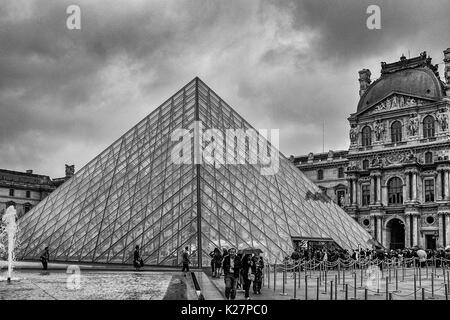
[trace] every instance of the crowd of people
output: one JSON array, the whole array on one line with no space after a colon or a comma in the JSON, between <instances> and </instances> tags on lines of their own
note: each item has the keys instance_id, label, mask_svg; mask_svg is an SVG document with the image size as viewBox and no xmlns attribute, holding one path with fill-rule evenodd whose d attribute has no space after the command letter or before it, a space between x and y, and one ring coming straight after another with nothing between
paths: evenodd
<instances>
[{"instance_id":1,"label":"crowd of people","mask_svg":"<svg viewBox=\"0 0 450 320\"><path fill-rule=\"evenodd\" d=\"M259 255L259 252L248 253L250 252L236 251L235 248L221 250L216 248L210 253L211 261L211 269L213 277L219 278L224 274L225 290L225 295L227 300L234 300L236 296L236 292L240 289L244 291L244 296L248 301L250 298L250 288L253 287L253 293L257 295L261 294L264 263L263 257Z\"/></svg>"},{"instance_id":2,"label":"crowd of people","mask_svg":"<svg viewBox=\"0 0 450 320\"><path fill-rule=\"evenodd\" d=\"M435 260L436 267L440 267L442 263L447 263L450 258L450 247L445 248L440 248L435 250L429 249L424 250L418 247L392 250L382 249L363 249L347 250L335 247L327 248L306 248L298 247L287 259L291 259L295 261L302 260L309 261L313 260L320 261L324 261L332 263L337 261L338 259L345 260L351 259L356 261L363 260L392 262L401 265L405 261L407 267L410 267L414 261L419 261L423 267L426 263L431 264Z\"/></svg>"}]
</instances>

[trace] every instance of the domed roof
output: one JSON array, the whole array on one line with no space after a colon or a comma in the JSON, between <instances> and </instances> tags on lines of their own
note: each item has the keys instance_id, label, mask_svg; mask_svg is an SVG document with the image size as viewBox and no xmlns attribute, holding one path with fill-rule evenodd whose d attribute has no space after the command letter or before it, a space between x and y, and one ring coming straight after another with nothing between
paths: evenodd
<instances>
[{"instance_id":1,"label":"domed roof","mask_svg":"<svg viewBox=\"0 0 450 320\"><path fill-rule=\"evenodd\" d=\"M391 64L389 65L382 63L382 76L370 85L360 99L357 110L358 113L369 108L393 92L404 93L404 94L418 97L422 97L426 99L438 100L444 96L442 84L437 75L435 70L433 70L427 66L407 68L403 64L403 68L398 68L398 65Z\"/></svg>"}]
</instances>

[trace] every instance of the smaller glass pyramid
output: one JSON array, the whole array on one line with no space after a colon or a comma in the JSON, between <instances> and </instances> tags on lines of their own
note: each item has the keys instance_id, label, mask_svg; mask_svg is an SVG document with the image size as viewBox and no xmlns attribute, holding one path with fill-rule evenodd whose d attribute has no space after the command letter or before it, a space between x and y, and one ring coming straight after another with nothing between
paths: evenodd
<instances>
[{"instance_id":1,"label":"smaller glass pyramid","mask_svg":"<svg viewBox=\"0 0 450 320\"><path fill-rule=\"evenodd\" d=\"M280 153L278 173L271 175L261 175L262 164L217 165L215 158L205 159L202 164L195 164L195 139L182 140L186 150L190 151L185 164L174 164L172 153L178 141L172 141L172 133L177 129L184 128L193 133L195 121L200 121L204 129L214 128L226 135L226 129L253 129L248 123L199 79L195 78L91 161L20 220L22 244L21 259L38 259L45 246L50 246L51 260L98 263L131 263L135 245L140 245L145 265L177 265L181 263L181 249L188 246L193 254L193 265L209 265L209 254L215 247L260 248L269 261L279 261L293 250L292 237L332 239L342 248L351 249L369 247L371 236L332 201L316 196L321 191ZM267 140L260 139L257 145L233 146L237 154L242 153L249 157L262 148L278 152ZM215 140L203 141L203 148ZM227 150L225 143L222 147L225 155Z\"/></svg>"}]
</instances>

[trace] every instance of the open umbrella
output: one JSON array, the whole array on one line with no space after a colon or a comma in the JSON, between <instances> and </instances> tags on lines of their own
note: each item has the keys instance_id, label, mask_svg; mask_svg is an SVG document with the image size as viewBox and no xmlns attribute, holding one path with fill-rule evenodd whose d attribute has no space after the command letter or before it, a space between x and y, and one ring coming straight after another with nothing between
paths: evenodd
<instances>
[{"instance_id":1,"label":"open umbrella","mask_svg":"<svg viewBox=\"0 0 450 320\"><path fill-rule=\"evenodd\" d=\"M247 254L261 254L263 251L261 249L257 248L249 248L251 247L244 249L243 248L242 252L244 255Z\"/></svg>"}]
</instances>

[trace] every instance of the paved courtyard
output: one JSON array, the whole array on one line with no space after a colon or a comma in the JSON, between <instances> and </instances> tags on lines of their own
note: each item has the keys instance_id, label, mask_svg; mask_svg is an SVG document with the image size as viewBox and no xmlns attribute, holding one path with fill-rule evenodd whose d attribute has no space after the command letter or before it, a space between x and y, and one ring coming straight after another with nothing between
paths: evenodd
<instances>
[{"instance_id":1,"label":"paved courtyard","mask_svg":"<svg viewBox=\"0 0 450 320\"><path fill-rule=\"evenodd\" d=\"M346 296L345 284L347 287L347 300L353 300L356 295L357 300L365 300L365 291L367 287L367 300L386 300L386 276L388 285L388 293L392 293L392 300L422 300L422 288L424 288L424 300L446 300L444 283L448 283L447 269L445 282L442 268L437 268L432 278L433 269L429 268L428 273L424 267L420 272L420 278L416 268L416 296L414 296L414 268L405 268L404 273L400 267L397 271L397 282L395 276L395 270L392 269L389 278L389 271L384 269L379 278L373 277L373 281L367 282L368 277L363 269L363 279L361 287L361 270L348 270L344 272L330 271L326 273L326 280L324 272L307 272L305 281L305 271L300 272L301 282L298 282L298 272L295 277L296 287L294 291L294 277L292 272L286 274L286 279L283 291L283 273L277 272L274 288L274 274L272 270L269 277L266 272L261 295L254 295L251 286L250 291L250 299L255 300L287 300L291 299L310 300L331 300L330 290L331 282L333 280L333 290L332 299L345 300ZM209 290L216 290L224 300L224 281L223 276L219 278L212 278L209 274L208 278L212 285ZM237 290L236 300L244 300L243 290ZM210 295L215 299L219 295L215 293ZM355 274L356 276L356 293L355 290ZM335 281L338 277L337 287Z\"/></svg>"},{"instance_id":2,"label":"paved courtyard","mask_svg":"<svg viewBox=\"0 0 450 320\"><path fill-rule=\"evenodd\" d=\"M13 274L13 279L18 278L9 284L5 281L6 275L6 269L4 265L0 265L0 279L4 278L0 283L0 300L159 300L163 299L192 300L197 298L190 277L182 277L180 271L142 271L136 272L126 266L117 266L115 270L110 271L101 266L82 266L78 283L73 273L67 273L67 266L62 264L50 264L48 271L39 270L37 263L19 263Z\"/></svg>"}]
</instances>

